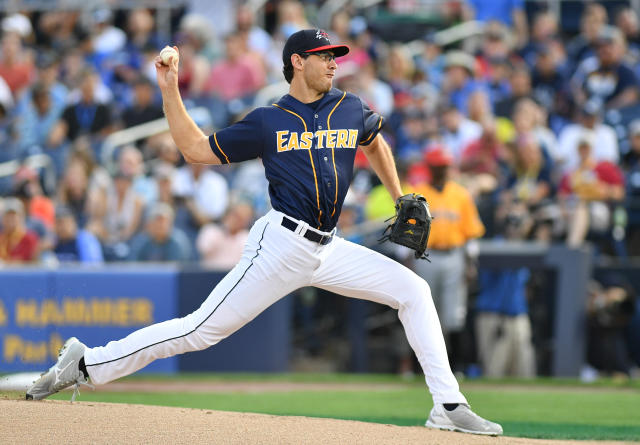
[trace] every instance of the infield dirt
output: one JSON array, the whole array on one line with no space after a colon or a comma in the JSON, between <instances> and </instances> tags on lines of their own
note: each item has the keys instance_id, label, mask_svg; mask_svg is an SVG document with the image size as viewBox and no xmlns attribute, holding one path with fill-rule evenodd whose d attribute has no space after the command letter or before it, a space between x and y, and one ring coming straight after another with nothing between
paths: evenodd
<instances>
[{"instance_id":1,"label":"infield dirt","mask_svg":"<svg viewBox=\"0 0 640 445\"><path fill-rule=\"evenodd\" d=\"M381 444L489 444L493 445L508 444L562 444L596 445L619 444L624 442L602 442L542 440L508 437L495 438L432 430L422 427L406 427L342 420L256 414L155 406L43 400L38 402L6 399L0 401L0 442L4 444L113 444L117 443L138 444L308 444L360 444L364 445Z\"/></svg>"}]
</instances>

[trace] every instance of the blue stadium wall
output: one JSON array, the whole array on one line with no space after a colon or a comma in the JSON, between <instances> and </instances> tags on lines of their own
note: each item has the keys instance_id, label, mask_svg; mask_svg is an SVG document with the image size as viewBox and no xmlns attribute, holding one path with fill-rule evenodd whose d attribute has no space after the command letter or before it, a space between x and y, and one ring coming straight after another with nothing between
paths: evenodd
<instances>
[{"instance_id":1,"label":"blue stadium wall","mask_svg":"<svg viewBox=\"0 0 640 445\"><path fill-rule=\"evenodd\" d=\"M183 270L172 266L150 265L128 265L91 268L77 267L51 270L42 268L6 269L0 271L0 373L31 371L42 371L55 363L58 351L66 338L76 336L89 346L100 346L150 324L186 315L200 306L211 290L223 277L225 273L199 270ZM242 329L213 347L207 350L156 361L139 372L170 373L181 371L235 371L280 372L288 370L290 343L290 299L285 298L264 312Z\"/></svg>"}]
</instances>

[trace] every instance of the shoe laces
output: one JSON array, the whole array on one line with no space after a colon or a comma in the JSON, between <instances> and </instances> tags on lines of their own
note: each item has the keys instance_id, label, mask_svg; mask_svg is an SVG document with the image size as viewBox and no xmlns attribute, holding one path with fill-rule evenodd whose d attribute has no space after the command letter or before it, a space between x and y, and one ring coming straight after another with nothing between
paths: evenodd
<instances>
[{"instance_id":1,"label":"shoe laces","mask_svg":"<svg viewBox=\"0 0 640 445\"><path fill-rule=\"evenodd\" d=\"M73 403L80 394L80 390L79 389L80 385L83 385L95 390L95 386L91 384L86 380L77 379L75 382L73 396L72 394L71 402Z\"/></svg>"}]
</instances>

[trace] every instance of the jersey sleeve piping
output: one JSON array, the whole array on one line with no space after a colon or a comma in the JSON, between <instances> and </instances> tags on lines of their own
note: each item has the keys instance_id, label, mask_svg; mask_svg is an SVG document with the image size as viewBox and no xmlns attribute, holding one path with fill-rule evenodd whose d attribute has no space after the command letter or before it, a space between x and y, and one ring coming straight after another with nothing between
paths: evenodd
<instances>
[{"instance_id":1,"label":"jersey sleeve piping","mask_svg":"<svg viewBox=\"0 0 640 445\"><path fill-rule=\"evenodd\" d=\"M212 150L217 157L218 157L222 164L229 164L230 162L229 158L219 145L217 138L216 133L215 133L209 137L209 143Z\"/></svg>"},{"instance_id":2,"label":"jersey sleeve piping","mask_svg":"<svg viewBox=\"0 0 640 445\"><path fill-rule=\"evenodd\" d=\"M366 139L360 142L360 145L368 145L371 141L374 136L378 134L382 126L383 118L384 117L380 116L377 128L373 131L371 133Z\"/></svg>"}]
</instances>

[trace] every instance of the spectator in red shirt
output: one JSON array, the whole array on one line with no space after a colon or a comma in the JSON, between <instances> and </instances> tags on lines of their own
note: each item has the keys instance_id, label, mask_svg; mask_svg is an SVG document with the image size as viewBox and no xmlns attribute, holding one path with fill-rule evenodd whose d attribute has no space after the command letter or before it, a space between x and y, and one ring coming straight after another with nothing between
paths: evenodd
<instances>
[{"instance_id":1,"label":"spectator in red shirt","mask_svg":"<svg viewBox=\"0 0 640 445\"><path fill-rule=\"evenodd\" d=\"M1 46L2 56L0 62L0 75L5 81L9 87L15 98L19 96L23 89L29 85L33 78L35 73L34 63L25 55L29 53L24 48L20 38L17 34L9 33L2 38Z\"/></svg>"},{"instance_id":2,"label":"spectator in red shirt","mask_svg":"<svg viewBox=\"0 0 640 445\"><path fill-rule=\"evenodd\" d=\"M230 34L225 38L226 58L214 65L204 88L205 92L213 92L223 99L228 101L233 99L245 97L258 91L265 84L265 76L264 67L252 56L248 52L245 42L240 34Z\"/></svg>"},{"instance_id":3,"label":"spectator in red shirt","mask_svg":"<svg viewBox=\"0 0 640 445\"><path fill-rule=\"evenodd\" d=\"M592 155L592 143L584 137L578 144L578 150L580 161L579 166L565 175L561 180L558 193L568 219L568 228L567 243L571 246L578 246L583 242L589 231L603 232L611 228L611 205L624 199L625 194L623 173L617 165L607 161L596 161Z\"/></svg>"},{"instance_id":4,"label":"spectator in red shirt","mask_svg":"<svg viewBox=\"0 0 640 445\"><path fill-rule=\"evenodd\" d=\"M13 198L8 198L4 200L2 222L2 229L0 232L0 262L14 263L33 262L37 260L38 252L38 236L33 232L26 228L24 208L20 200Z\"/></svg>"}]
</instances>

